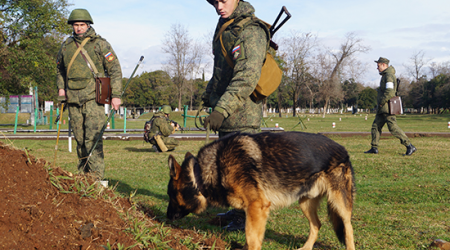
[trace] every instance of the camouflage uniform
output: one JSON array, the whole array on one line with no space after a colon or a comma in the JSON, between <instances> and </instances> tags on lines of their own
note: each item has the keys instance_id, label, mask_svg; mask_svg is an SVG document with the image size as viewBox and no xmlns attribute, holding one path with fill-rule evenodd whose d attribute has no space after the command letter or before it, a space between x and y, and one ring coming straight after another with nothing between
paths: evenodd
<instances>
[{"instance_id":1,"label":"camouflage uniform","mask_svg":"<svg viewBox=\"0 0 450 250\"><path fill-rule=\"evenodd\" d=\"M206 90L202 97L206 105L223 114L225 118L219 130L219 137L236 132L242 132L255 133L260 131L262 115L262 102L254 102L250 97L258 82L261 74L261 69L264 62L269 44L270 36L267 28L263 23L253 20L243 26L241 21L248 17L254 17L255 10L251 4L240 0L239 4L230 17L224 19L220 17L213 39L214 67L213 75L207 86ZM228 218L234 220L225 228L230 231L243 230L245 225L245 211L234 209L218 215L224 218ZM231 19L235 21L225 29L222 34L222 41L226 51L234 64L234 68L230 67L223 54L221 41L217 38L220 28Z\"/></svg>"},{"instance_id":2,"label":"camouflage uniform","mask_svg":"<svg viewBox=\"0 0 450 250\"><path fill-rule=\"evenodd\" d=\"M175 130L175 129L171 124L170 120L166 117L163 111L158 112L154 114L154 119L153 119L149 134L149 138L151 138L149 142L154 145L158 146L156 141L153 137L159 132L161 133L161 138L168 150L174 150L176 146L178 146L179 142L174 138L170 138L169 135L173 134Z\"/></svg>"},{"instance_id":3,"label":"camouflage uniform","mask_svg":"<svg viewBox=\"0 0 450 250\"><path fill-rule=\"evenodd\" d=\"M97 179L103 179L105 166L104 161L102 137L99 141L85 169L85 162L91 149L95 143L105 122L105 113L104 106L95 102L95 80L92 73L87 64L80 54L77 55L72 65L66 83L67 68L77 48L75 41L80 45L87 36L91 39L82 47L86 50L99 72L98 77L103 77L107 76L111 78L112 98L120 98L122 90L122 74L120 64L117 56L108 42L97 34L91 26L82 37L78 36L75 32L62 45L57 57L57 85L58 89L65 89L70 117L70 124L73 129L74 135L77 142L77 150L79 161L78 166L78 170L86 173L91 172Z\"/></svg>"},{"instance_id":4,"label":"camouflage uniform","mask_svg":"<svg viewBox=\"0 0 450 250\"><path fill-rule=\"evenodd\" d=\"M371 144L373 148L377 149L379 141L383 126L387 123L389 131L391 132L391 134L398 138L403 145L406 146L410 145L410 141L405 134L397 124L396 117L395 115L390 115L389 110L388 103L390 99L396 95L397 83L394 67L390 66L379 74L382 76L380 82L380 86L377 91L378 91L377 100L378 108L376 116L372 126L371 132L372 136L372 140Z\"/></svg>"},{"instance_id":5,"label":"camouflage uniform","mask_svg":"<svg viewBox=\"0 0 450 250\"><path fill-rule=\"evenodd\" d=\"M222 124L219 130L219 136L238 131L247 132L255 132L259 131L262 117L262 106L261 102L256 103L249 98L256 86L260 77L261 69L264 62L268 45L268 37L267 28L263 25L257 22L253 21L245 26L243 30L240 30L239 22L245 18L254 16L254 8L247 2L240 1L238 6L230 17L226 19L220 18L213 38L215 38L223 24L232 19L236 20L231 25L226 28L222 35L224 46L228 54L235 64L234 69L229 66L222 51L221 39L214 39L213 43L214 63L214 70L212 78L209 82L202 98L207 105L224 115L225 119Z\"/></svg>"}]
</instances>

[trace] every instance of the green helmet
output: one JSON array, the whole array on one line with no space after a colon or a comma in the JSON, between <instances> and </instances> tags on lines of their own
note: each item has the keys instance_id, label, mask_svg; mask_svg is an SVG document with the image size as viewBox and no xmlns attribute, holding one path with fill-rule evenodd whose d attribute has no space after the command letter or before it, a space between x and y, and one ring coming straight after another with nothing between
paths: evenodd
<instances>
[{"instance_id":1,"label":"green helmet","mask_svg":"<svg viewBox=\"0 0 450 250\"><path fill-rule=\"evenodd\" d=\"M68 19L68 24L72 24L75 22L88 22L91 24L93 24L93 20L89 12L85 9L74 9L71 13Z\"/></svg>"},{"instance_id":2,"label":"green helmet","mask_svg":"<svg viewBox=\"0 0 450 250\"><path fill-rule=\"evenodd\" d=\"M172 110L171 106L167 105L163 105L162 108L163 113L166 114L170 114Z\"/></svg>"}]
</instances>

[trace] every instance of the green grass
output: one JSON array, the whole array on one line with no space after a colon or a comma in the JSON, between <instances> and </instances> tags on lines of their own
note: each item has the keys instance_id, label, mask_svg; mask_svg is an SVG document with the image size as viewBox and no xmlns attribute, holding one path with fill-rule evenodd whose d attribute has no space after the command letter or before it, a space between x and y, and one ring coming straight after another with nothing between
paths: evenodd
<instances>
[{"instance_id":1,"label":"green grass","mask_svg":"<svg viewBox=\"0 0 450 250\"><path fill-rule=\"evenodd\" d=\"M291 115L282 114L282 118L277 114L270 114L264 119L266 127L275 127L276 122L281 127L288 131L292 130L303 131L314 133L335 131L340 132L369 132L376 114L361 114L353 115L350 113L339 114L327 115L323 119L322 115L314 114L301 114L299 118ZM450 132L448 125L450 121L450 114L436 115L406 114L397 116L397 120L400 127L406 132ZM152 117L153 113L148 113L141 116L137 119L128 119L126 122L126 129L143 129L145 122ZM7 113L0 114L0 124L14 124L15 118L15 114ZM184 126L184 120L182 116L182 112L172 112L170 118L180 124L180 126ZM124 129L124 120L117 115L115 117L115 129ZM30 119L29 114L19 113L18 124L26 123L27 119ZM186 127L191 128L195 128L195 123L194 118L187 118L186 123ZM67 118L68 114L67 110L63 115L62 120L66 120L66 124L61 127L63 129L68 129ZM34 126L18 126L18 130L22 129L33 130ZM36 129L49 129L50 125L39 125ZM195 116L197 111L189 111L187 115ZM302 129L302 126L299 124L300 118L307 129ZM13 129L15 126L1 126L0 128L6 128ZM336 124L335 128L331 127L333 122ZM45 114L49 118L49 111ZM56 129L56 125L53 125L53 129ZM386 126L384 131L388 131ZM202 112L201 115L207 114ZM55 116L52 117L54 122Z\"/></svg>"},{"instance_id":2,"label":"green grass","mask_svg":"<svg viewBox=\"0 0 450 250\"><path fill-rule=\"evenodd\" d=\"M394 136L381 140L378 155L369 155L362 153L370 147L370 136L341 138L336 136L331 138L346 147L350 155L356 176L357 193L353 216L353 223L357 249L427 249L434 238L450 241L450 164L449 156L450 138L422 137L410 138L418 150L412 157L403 157L405 149ZM142 202L153 209L157 220L180 227L218 234L229 243L236 241L243 244L245 240L245 234L241 232L224 232L217 226L210 225L208 221L215 218L215 214L228 209L212 208L200 215L190 215L179 221L168 221L165 217L168 200L166 192L169 175L167 160L169 154L173 154L178 161L182 161L186 152L196 153L200 147L204 145L204 141L182 141L175 152L158 154L149 152L150 145L139 141L106 141L104 143L106 169L105 174L112 187L118 182L117 193L127 196L136 191L134 200ZM296 249L303 245L307 237L309 228L307 220L300 211L297 203L289 207L271 212L262 249ZM325 118L313 116L302 117L308 132L347 131L369 132L374 116L370 114L367 121L361 116L347 115L329 115ZM450 132L446 125L450 119L450 115L407 115L398 117L399 125L404 131L417 132ZM14 145L19 148L27 148L30 154L53 162L55 141L17 140L11 142L2 138L2 142ZM323 202L319 215L323 223L315 249L343 249L333 232L327 218L325 205ZM72 172L76 172L76 152L68 153L67 141L60 141L56 165ZM267 121L270 127L276 123L288 130L297 124L298 119L294 117L283 118L273 117ZM142 127L146 119L134 121ZM337 124L335 130L330 126L333 121ZM173 115L174 121L182 117Z\"/></svg>"}]
</instances>

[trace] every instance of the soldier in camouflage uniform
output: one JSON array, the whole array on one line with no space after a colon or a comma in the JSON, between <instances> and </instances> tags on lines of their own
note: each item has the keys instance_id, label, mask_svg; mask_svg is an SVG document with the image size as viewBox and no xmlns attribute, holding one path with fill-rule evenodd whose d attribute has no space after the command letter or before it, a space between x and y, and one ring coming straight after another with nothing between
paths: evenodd
<instances>
[{"instance_id":1,"label":"soldier in camouflage uniform","mask_svg":"<svg viewBox=\"0 0 450 250\"><path fill-rule=\"evenodd\" d=\"M407 148L405 155L412 155L416 150L416 149L405 134L397 124L396 117L395 115L390 115L388 104L389 100L396 95L397 85L397 80L395 74L395 70L393 66L389 66L389 60L385 58L381 57L376 62L378 67L377 68L381 76L380 85L378 89L377 102L377 113L371 129L372 137L372 148L364 153L378 154L378 145L383 126L387 123L390 133L398 138L403 145Z\"/></svg>"},{"instance_id":2,"label":"soldier in camouflage uniform","mask_svg":"<svg viewBox=\"0 0 450 250\"><path fill-rule=\"evenodd\" d=\"M219 132L219 137L236 132L244 132L255 133L260 131L262 115L262 103L253 101L250 96L256 87L260 77L261 71L269 44L270 34L264 24L253 18L249 23L242 20L255 16L255 10L251 4L242 0L206 0L214 6L220 18L213 39L214 69L212 78L209 82L205 92L202 97L205 106L213 107L213 111L210 116L205 119L205 128L209 123L211 129ZM234 209L217 215L232 222L224 228L229 231L245 230L245 215L244 211ZM223 32L221 41L218 35L225 24L230 24ZM232 61L235 67L231 67L224 54L226 53ZM225 48L226 52L222 51L222 43Z\"/></svg>"},{"instance_id":3,"label":"soldier in camouflage uniform","mask_svg":"<svg viewBox=\"0 0 450 250\"><path fill-rule=\"evenodd\" d=\"M205 92L202 96L204 104L213 108L213 112L205 121L205 128L209 123L212 130L219 131L219 138L231 132L259 132L262 115L262 106L261 102L254 102L250 97L256 86L260 77L261 69L265 59L269 39L268 30L264 24L253 21L246 23L243 28L240 21L248 17L253 17L255 11L252 5L241 0L209 0L207 1L215 7L217 12L221 17L218 23L213 40L214 64L214 70L212 78L209 82ZM234 63L234 68L230 67L222 51L221 41L217 36L222 25L233 19L235 20L222 33L222 41L227 53Z\"/></svg>"},{"instance_id":4,"label":"soldier in camouflage uniform","mask_svg":"<svg viewBox=\"0 0 450 250\"><path fill-rule=\"evenodd\" d=\"M69 65L78 47L87 39L82 51L84 54L88 54L98 71L98 77L110 77L112 92L111 106L117 111L121 103L120 97L122 90L122 74L120 64L118 59L110 44L103 38L97 34L92 26L93 21L88 11L84 9L76 9L71 12L67 23L73 26L73 35L63 42L57 57L57 85L59 92L58 100L67 102L71 124L77 144L77 152L79 160L78 167L78 171L86 173L91 173L96 180L102 180L104 176L104 158L102 138L101 137L88 162L86 165L87 157L99 135L105 122L105 110L104 105L98 104L95 100L95 80L93 74L90 69L93 65L88 65L79 52L77 54L69 68Z\"/></svg>"},{"instance_id":5,"label":"soldier in camouflage uniform","mask_svg":"<svg viewBox=\"0 0 450 250\"><path fill-rule=\"evenodd\" d=\"M148 138L150 138L149 142L153 145L153 152L162 152L156 141L154 136L158 134L160 135L163 142L169 151L174 150L176 146L180 143L174 138L170 138L169 135L173 134L178 126L180 125L172 123L169 119L171 108L169 105L163 105L161 110L154 114L154 115Z\"/></svg>"}]
</instances>

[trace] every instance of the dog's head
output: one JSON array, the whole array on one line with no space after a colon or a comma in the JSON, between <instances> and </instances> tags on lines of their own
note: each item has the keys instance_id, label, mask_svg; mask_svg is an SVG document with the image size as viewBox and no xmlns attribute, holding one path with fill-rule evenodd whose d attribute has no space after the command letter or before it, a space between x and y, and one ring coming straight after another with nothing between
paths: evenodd
<instances>
[{"instance_id":1,"label":"dog's head","mask_svg":"<svg viewBox=\"0 0 450 250\"><path fill-rule=\"evenodd\" d=\"M167 217L170 219L180 219L189 214L190 213L200 213L206 209L207 205L206 199L200 191L202 185L199 181L199 168L197 160L192 154L187 152L181 167L172 155L170 155L168 160L170 171L170 179L167 192L170 199L167 211Z\"/></svg>"}]
</instances>

